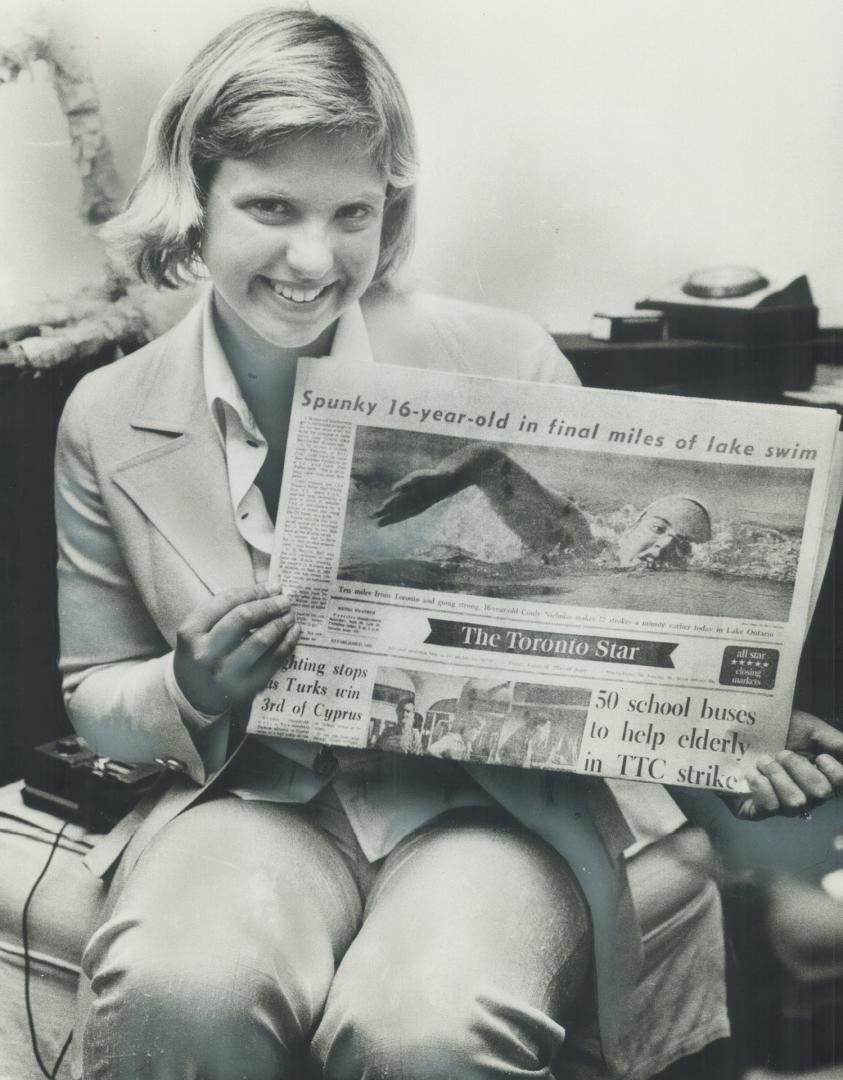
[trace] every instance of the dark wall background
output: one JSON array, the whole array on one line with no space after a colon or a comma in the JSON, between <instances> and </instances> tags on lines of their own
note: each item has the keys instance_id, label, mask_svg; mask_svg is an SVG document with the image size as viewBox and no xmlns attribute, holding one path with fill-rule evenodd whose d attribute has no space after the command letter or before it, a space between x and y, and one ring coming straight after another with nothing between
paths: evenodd
<instances>
[{"instance_id":1,"label":"dark wall background","mask_svg":"<svg viewBox=\"0 0 843 1080\"><path fill-rule=\"evenodd\" d=\"M55 572L56 546L53 513L53 460L58 419L69 394L83 374L115 358L115 349L111 346L85 361L74 361L38 372L9 363L0 366L0 587L0 784L22 776L26 750L71 730L62 703L56 664L58 649Z\"/></svg>"}]
</instances>

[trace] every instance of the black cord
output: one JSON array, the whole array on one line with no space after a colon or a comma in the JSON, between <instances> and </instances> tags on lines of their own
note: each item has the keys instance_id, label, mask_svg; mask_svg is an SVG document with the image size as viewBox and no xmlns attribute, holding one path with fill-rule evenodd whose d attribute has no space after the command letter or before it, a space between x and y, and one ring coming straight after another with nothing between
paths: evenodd
<instances>
[{"instance_id":1,"label":"black cord","mask_svg":"<svg viewBox=\"0 0 843 1080\"><path fill-rule=\"evenodd\" d=\"M50 1075L50 1080L56 1080L58 1073L67 1051L71 1044L73 1037L73 1031L71 1030L66 1039L59 1054L52 1072Z\"/></svg>"},{"instance_id":2,"label":"black cord","mask_svg":"<svg viewBox=\"0 0 843 1080\"><path fill-rule=\"evenodd\" d=\"M45 863L38 877L30 890L23 908L22 919L22 939L24 955L24 990L27 1019L34 1056L41 1072L49 1080L55 1080L63 1060L72 1040L72 1032L68 1035L52 1070L47 1069L40 1054L32 1010L30 993L31 963L29 948L29 929L28 925L29 909L37 889L45 876L59 845L65 830L70 823L66 821L56 834Z\"/></svg>"},{"instance_id":3,"label":"black cord","mask_svg":"<svg viewBox=\"0 0 843 1080\"><path fill-rule=\"evenodd\" d=\"M38 843L53 845L55 833L48 833L49 839L45 836L28 834L19 828L11 829L0 826L0 835L10 835L18 838L22 837L33 842ZM71 852L77 854L84 854L91 849L91 845L83 841L77 846L70 846L74 843L71 840L71 843L58 845L62 850ZM81 846L84 850L79 850Z\"/></svg>"}]
</instances>

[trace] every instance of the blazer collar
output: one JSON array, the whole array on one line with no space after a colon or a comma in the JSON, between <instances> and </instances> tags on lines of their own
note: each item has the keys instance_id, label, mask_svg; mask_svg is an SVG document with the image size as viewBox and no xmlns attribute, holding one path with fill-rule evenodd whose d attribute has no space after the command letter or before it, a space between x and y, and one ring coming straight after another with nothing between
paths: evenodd
<instances>
[{"instance_id":1,"label":"blazer collar","mask_svg":"<svg viewBox=\"0 0 843 1080\"><path fill-rule=\"evenodd\" d=\"M203 328L203 312L207 301L202 301L194 306L187 316L159 341L156 360L149 379L146 392L130 422L133 428L171 434L181 434L200 423L205 412L202 370Z\"/></svg>"},{"instance_id":2,"label":"blazer collar","mask_svg":"<svg viewBox=\"0 0 843 1080\"><path fill-rule=\"evenodd\" d=\"M198 304L178 326L162 339L152 361L146 392L129 424L137 431L140 451L118 465L113 474L114 481L132 500L150 522L174 547L212 593L255 582L250 553L236 527L229 489L223 448L207 411L202 374L202 304Z\"/></svg>"},{"instance_id":3,"label":"blazer collar","mask_svg":"<svg viewBox=\"0 0 843 1080\"><path fill-rule=\"evenodd\" d=\"M143 450L117 466L112 478L177 550L211 592L254 582L254 572L248 548L237 530L232 507L223 444L208 409L203 371L204 321L210 290L179 324L158 342L145 393L129 424L141 434ZM360 305L355 305L341 317L331 354L361 360L373 357Z\"/></svg>"}]
</instances>

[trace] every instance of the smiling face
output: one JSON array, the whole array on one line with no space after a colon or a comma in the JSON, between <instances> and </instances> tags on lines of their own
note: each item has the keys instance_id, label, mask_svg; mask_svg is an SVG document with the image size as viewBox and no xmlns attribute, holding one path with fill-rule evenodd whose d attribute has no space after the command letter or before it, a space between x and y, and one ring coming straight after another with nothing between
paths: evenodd
<instances>
[{"instance_id":1,"label":"smiling face","mask_svg":"<svg viewBox=\"0 0 843 1080\"><path fill-rule=\"evenodd\" d=\"M284 351L317 355L328 351L336 321L371 285L378 262L387 183L372 162L361 140L350 134L317 133L284 138L265 151L243 160L226 158L216 166L208 192L201 254L214 285L217 313L235 335L248 340L252 335Z\"/></svg>"}]
</instances>

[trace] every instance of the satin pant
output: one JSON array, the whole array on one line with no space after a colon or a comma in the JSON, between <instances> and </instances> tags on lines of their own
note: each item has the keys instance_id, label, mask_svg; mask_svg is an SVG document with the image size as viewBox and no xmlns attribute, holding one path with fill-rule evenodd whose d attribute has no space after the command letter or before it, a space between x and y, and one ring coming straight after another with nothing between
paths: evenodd
<instances>
[{"instance_id":1,"label":"satin pant","mask_svg":"<svg viewBox=\"0 0 843 1080\"><path fill-rule=\"evenodd\" d=\"M454 810L407 837L383 861L367 863L334 796L330 793L303 807L223 797L194 807L175 819L155 838L134 869L108 922L93 937L82 960L96 997L84 1035L85 1080L299 1080L307 1076L344 1080L436 1080L560 1076L552 1070L566 1033L562 1024L591 967L591 931L586 903L566 863L550 847L498 810Z\"/></svg>"}]
</instances>

